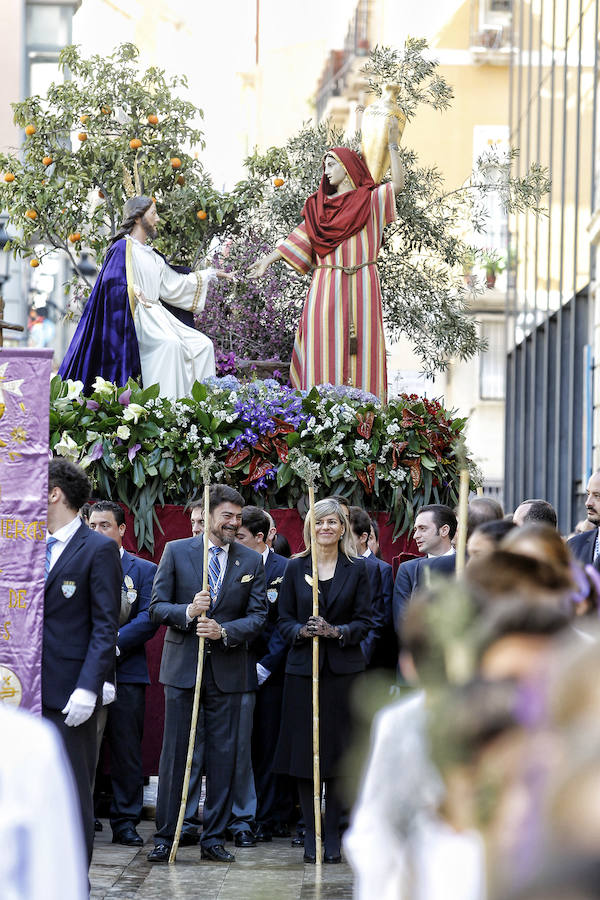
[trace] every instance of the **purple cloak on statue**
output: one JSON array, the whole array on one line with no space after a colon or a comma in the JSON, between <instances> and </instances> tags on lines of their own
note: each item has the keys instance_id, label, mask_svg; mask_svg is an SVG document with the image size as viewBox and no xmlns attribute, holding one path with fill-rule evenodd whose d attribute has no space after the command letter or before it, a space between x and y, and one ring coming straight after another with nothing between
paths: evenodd
<instances>
[{"instance_id":1,"label":"purple cloak on statue","mask_svg":"<svg viewBox=\"0 0 600 900\"><path fill-rule=\"evenodd\" d=\"M125 238L114 243L110 248L58 373L63 380L83 381L83 394L92 394L94 381L97 375L119 386L125 385L130 377L141 381L141 367L138 343L128 297L125 256L127 243ZM163 304L167 309L185 324L193 328L193 317L191 313ZM190 271L183 267L171 267L180 272Z\"/></svg>"}]
</instances>

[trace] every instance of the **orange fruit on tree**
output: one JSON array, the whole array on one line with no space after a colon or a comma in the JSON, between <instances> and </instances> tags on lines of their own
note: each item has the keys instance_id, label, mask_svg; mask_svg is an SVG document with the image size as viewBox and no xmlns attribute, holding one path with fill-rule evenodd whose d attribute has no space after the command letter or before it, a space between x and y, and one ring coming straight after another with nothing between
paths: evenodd
<instances>
[{"instance_id":1,"label":"orange fruit on tree","mask_svg":"<svg viewBox=\"0 0 600 900\"><path fill-rule=\"evenodd\" d=\"M89 120L89 115L85 114L80 116L80 121L82 124L86 124Z\"/></svg>"},{"instance_id":2,"label":"orange fruit on tree","mask_svg":"<svg viewBox=\"0 0 600 900\"><path fill-rule=\"evenodd\" d=\"M157 125L159 120L158 121L158 116L154 114L150 114L147 118L148 123L152 125Z\"/></svg>"},{"instance_id":3,"label":"orange fruit on tree","mask_svg":"<svg viewBox=\"0 0 600 900\"><path fill-rule=\"evenodd\" d=\"M68 238L71 243L77 243L81 238L81 233L79 232L74 232L69 234Z\"/></svg>"},{"instance_id":4,"label":"orange fruit on tree","mask_svg":"<svg viewBox=\"0 0 600 900\"><path fill-rule=\"evenodd\" d=\"M85 132L81 132L78 134L78 138L80 142L83 142L87 141L88 137L87 133Z\"/></svg>"},{"instance_id":5,"label":"orange fruit on tree","mask_svg":"<svg viewBox=\"0 0 600 900\"><path fill-rule=\"evenodd\" d=\"M279 187L283 186L285 180L279 177L274 179L273 183L275 187Z\"/></svg>"},{"instance_id":6,"label":"orange fruit on tree","mask_svg":"<svg viewBox=\"0 0 600 900\"><path fill-rule=\"evenodd\" d=\"M105 195L103 191L102 190L98 190L98 195L100 199L104 199L105 197Z\"/></svg>"},{"instance_id":7,"label":"orange fruit on tree","mask_svg":"<svg viewBox=\"0 0 600 900\"><path fill-rule=\"evenodd\" d=\"M30 262L30 266L33 268L37 268L40 264L39 260L35 258L32 258Z\"/></svg>"},{"instance_id":8,"label":"orange fruit on tree","mask_svg":"<svg viewBox=\"0 0 600 900\"><path fill-rule=\"evenodd\" d=\"M182 163L181 164L181 159L177 157L174 157L169 160L173 169L177 169L181 167Z\"/></svg>"},{"instance_id":9,"label":"orange fruit on tree","mask_svg":"<svg viewBox=\"0 0 600 900\"><path fill-rule=\"evenodd\" d=\"M198 210L196 214L198 219L200 220L204 220L207 218L207 214L205 210Z\"/></svg>"},{"instance_id":10,"label":"orange fruit on tree","mask_svg":"<svg viewBox=\"0 0 600 900\"><path fill-rule=\"evenodd\" d=\"M36 127L32 124L28 124L25 128L25 132L27 136L31 136L36 133Z\"/></svg>"},{"instance_id":11,"label":"orange fruit on tree","mask_svg":"<svg viewBox=\"0 0 600 900\"><path fill-rule=\"evenodd\" d=\"M25 212L25 216L33 220L37 219L38 215L37 211L34 209L29 209Z\"/></svg>"},{"instance_id":12,"label":"orange fruit on tree","mask_svg":"<svg viewBox=\"0 0 600 900\"><path fill-rule=\"evenodd\" d=\"M142 145L142 141L138 138L134 138L130 140L129 145L132 150L136 150L140 148Z\"/></svg>"},{"instance_id":13,"label":"orange fruit on tree","mask_svg":"<svg viewBox=\"0 0 600 900\"><path fill-rule=\"evenodd\" d=\"M102 107L101 108L101 113L104 115L109 115L112 111L112 109L110 107L104 106Z\"/></svg>"},{"instance_id":14,"label":"orange fruit on tree","mask_svg":"<svg viewBox=\"0 0 600 900\"><path fill-rule=\"evenodd\" d=\"M4 181L8 183L14 182L15 178L15 177L14 173L10 172L7 172L4 176Z\"/></svg>"},{"instance_id":15,"label":"orange fruit on tree","mask_svg":"<svg viewBox=\"0 0 600 900\"><path fill-rule=\"evenodd\" d=\"M54 159L50 156L47 156L43 157L42 161L45 166L48 166L52 164L53 160Z\"/></svg>"},{"instance_id":16,"label":"orange fruit on tree","mask_svg":"<svg viewBox=\"0 0 600 900\"><path fill-rule=\"evenodd\" d=\"M185 179L183 175L179 175L176 180L179 185L184 185L185 181Z\"/></svg>"}]
</instances>

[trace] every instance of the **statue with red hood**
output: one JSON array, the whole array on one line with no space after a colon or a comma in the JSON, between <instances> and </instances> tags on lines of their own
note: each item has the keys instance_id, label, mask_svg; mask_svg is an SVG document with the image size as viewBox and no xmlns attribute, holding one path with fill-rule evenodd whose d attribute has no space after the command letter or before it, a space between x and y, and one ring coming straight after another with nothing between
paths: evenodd
<instances>
[{"instance_id":1,"label":"statue with red hood","mask_svg":"<svg viewBox=\"0 0 600 900\"><path fill-rule=\"evenodd\" d=\"M387 396L387 376L381 293L377 262L385 225L394 221L396 215L395 194L404 188L404 174L398 151L398 122L393 118L388 126L392 181L377 186L359 153L342 147L333 148L324 156L322 177L318 190L307 199L303 209L303 222L270 254L261 258L250 269L251 277L260 277L273 262L281 258L302 274L313 273L296 335L291 364L290 379L293 386L305 390L319 384L350 385L376 395L385 403Z\"/></svg>"}]
</instances>

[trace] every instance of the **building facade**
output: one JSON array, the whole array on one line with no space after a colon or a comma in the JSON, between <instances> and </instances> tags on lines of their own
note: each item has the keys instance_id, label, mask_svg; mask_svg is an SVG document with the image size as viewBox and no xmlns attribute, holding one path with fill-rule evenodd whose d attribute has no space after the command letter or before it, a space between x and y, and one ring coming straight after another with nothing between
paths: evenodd
<instances>
[{"instance_id":1,"label":"building facade","mask_svg":"<svg viewBox=\"0 0 600 900\"><path fill-rule=\"evenodd\" d=\"M552 181L545 214L536 219L515 214L508 224L513 269L507 299L506 495L513 506L526 497L546 497L558 510L560 530L567 534L585 514L582 499L588 476L600 463L600 416L594 404L594 380L599 378L593 360L598 357L598 347L594 348L594 325L599 321L595 259L600 230L597 212L597 153L598 1L514 0L510 81L510 142L522 149L514 171L519 176L534 161L549 169Z\"/></svg>"}]
</instances>

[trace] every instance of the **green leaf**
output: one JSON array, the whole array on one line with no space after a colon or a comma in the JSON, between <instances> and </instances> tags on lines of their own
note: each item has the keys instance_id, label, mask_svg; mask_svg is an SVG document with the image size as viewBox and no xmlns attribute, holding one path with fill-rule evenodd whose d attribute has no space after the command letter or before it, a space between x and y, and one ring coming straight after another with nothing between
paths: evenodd
<instances>
[{"instance_id":1,"label":"green leaf","mask_svg":"<svg viewBox=\"0 0 600 900\"><path fill-rule=\"evenodd\" d=\"M170 477L173 472L174 468L174 459L170 457L166 457L161 459L159 466L159 473L161 478L165 481Z\"/></svg>"}]
</instances>

